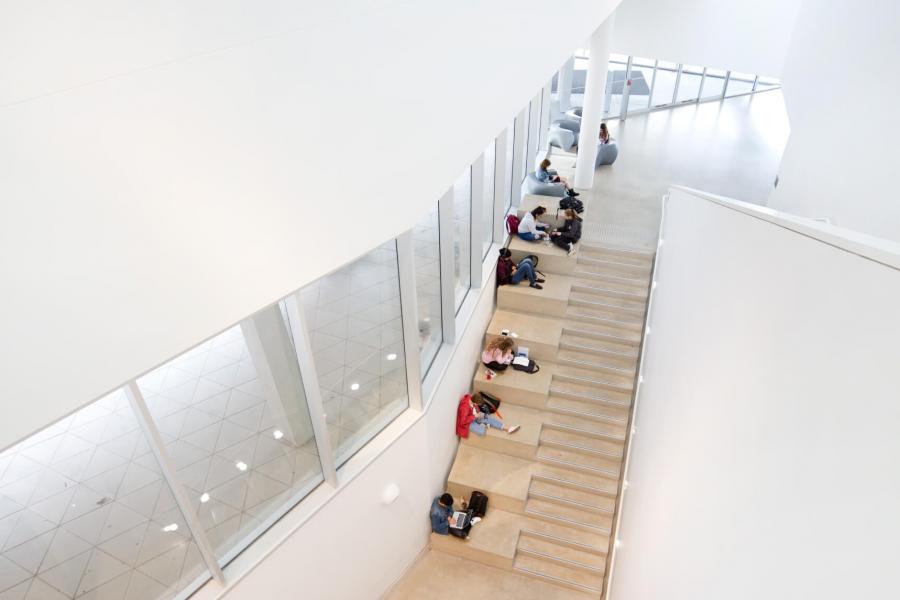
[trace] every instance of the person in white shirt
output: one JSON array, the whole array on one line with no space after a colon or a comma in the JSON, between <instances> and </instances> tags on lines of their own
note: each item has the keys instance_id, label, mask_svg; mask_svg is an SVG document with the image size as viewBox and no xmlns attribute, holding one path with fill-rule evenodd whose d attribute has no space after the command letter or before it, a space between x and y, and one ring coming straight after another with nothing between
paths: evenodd
<instances>
[{"instance_id":1,"label":"person in white shirt","mask_svg":"<svg viewBox=\"0 0 900 600\"><path fill-rule=\"evenodd\" d=\"M528 241L535 242L548 237L547 229L550 227L543 223L538 223L535 219L546 213L546 208L542 206L538 206L533 210L525 214L518 225L518 234L521 239Z\"/></svg>"}]
</instances>

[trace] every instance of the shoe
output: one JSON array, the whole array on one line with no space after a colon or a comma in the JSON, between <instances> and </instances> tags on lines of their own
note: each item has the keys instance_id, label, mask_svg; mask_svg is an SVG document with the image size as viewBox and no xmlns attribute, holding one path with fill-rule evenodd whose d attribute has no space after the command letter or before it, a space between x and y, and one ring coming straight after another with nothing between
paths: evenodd
<instances>
[{"instance_id":1,"label":"shoe","mask_svg":"<svg viewBox=\"0 0 900 600\"><path fill-rule=\"evenodd\" d=\"M536 278L536 283L544 283L546 280L542 278Z\"/></svg>"},{"instance_id":2,"label":"shoe","mask_svg":"<svg viewBox=\"0 0 900 600\"><path fill-rule=\"evenodd\" d=\"M575 253L575 247L574 243L569 243L569 249L567 255L568 256L573 256Z\"/></svg>"},{"instance_id":3,"label":"shoe","mask_svg":"<svg viewBox=\"0 0 900 600\"><path fill-rule=\"evenodd\" d=\"M567 194L571 197L576 197L580 195L581 194L573 189L569 189L571 190L567 190Z\"/></svg>"},{"instance_id":4,"label":"shoe","mask_svg":"<svg viewBox=\"0 0 900 600\"><path fill-rule=\"evenodd\" d=\"M520 428L520 426L519 425L515 425L508 428L508 434L512 434L519 430Z\"/></svg>"},{"instance_id":5,"label":"shoe","mask_svg":"<svg viewBox=\"0 0 900 600\"><path fill-rule=\"evenodd\" d=\"M543 288L540 284L536 283L532 284L530 284L530 287L538 289L543 289Z\"/></svg>"}]
</instances>

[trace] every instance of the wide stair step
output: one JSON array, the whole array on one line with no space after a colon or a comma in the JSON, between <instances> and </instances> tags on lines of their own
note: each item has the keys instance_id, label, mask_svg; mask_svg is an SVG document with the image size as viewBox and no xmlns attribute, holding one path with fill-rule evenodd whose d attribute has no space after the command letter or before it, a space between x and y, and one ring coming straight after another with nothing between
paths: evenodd
<instances>
[{"instance_id":1,"label":"wide stair step","mask_svg":"<svg viewBox=\"0 0 900 600\"><path fill-rule=\"evenodd\" d=\"M564 350L579 354L581 358L595 363L629 369L633 372L637 365L638 352L635 347L626 342L619 341L614 338L603 338L585 337L571 333L564 328L559 345L559 352Z\"/></svg>"},{"instance_id":2,"label":"wide stair step","mask_svg":"<svg viewBox=\"0 0 900 600\"><path fill-rule=\"evenodd\" d=\"M583 304L573 304L571 299L563 315L566 320L580 323L604 325L611 328L633 332L639 336L643 326L642 317L623 313L614 307L604 307L599 305Z\"/></svg>"},{"instance_id":3,"label":"wide stair step","mask_svg":"<svg viewBox=\"0 0 900 600\"><path fill-rule=\"evenodd\" d=\"M608 311L622 320L642 322L645 307L645 303L636 303L618 298L612 298L583 290L573 290L569 295L568 300L569 306L576 306Z\"/></svg>"},{"instance_id":4,"label":"wide stair step","mask_svg":"<svg viewBox=\"0 0 900 600\"><path fill-rule=\"evenodd\" d=\"M596 255L588 250L580 252L577 260L577 264L592 268L599 271L616 275L634 278L648 277L651 270L651 265L636 265L625 262L621 262L616 258L609 258Z\"/></svg>"},{"instance_id":5,"label":"wide stair step","mask_svg":"<svg viewBox=\"0 0 900 600\"><path fill-rule=\"evenodd\" d=\"M626 423L626 415L614 416L606 419L564 410L559 410L548 402L548 413L546 419L545 427L596 437L615 442L621 442L625 441Z\"/></svg>"},{"instance_id":6,"label":"wide stair step","mask_svg":"<svg viewBox=\"0 0 900 600\"><path fill-rule=\"evenodd\" d=\"M630 366L621 366L610 364L611 360L605 356L583 352L578 350L560 349L557 354L557 364L598 372L605 380L626 386L633 381L637 361L633 361Z\"/></svg>"},{"instance_id":7,"label":"wide stair step","mask_svg":"<svg viewBox=\"0 0 900 600\"><path fill-rule=\"evenodd\" d=\"M615 478L619 477L621 460L599 456L586 454L580 451L549 446L541 445L536 452L538 460L557 467L571 469L597 475Z\"/></svg>"},{"instance_id":8,"label":"wide stair step","mask_svg":"<svg viewBox=\"0 0 900 600\"><path fill-rule=\"evenodd\" d=\"M573 282L572 289L573 295L577 297L581 296L592 299L601 303L626 309L642 315L647 303L646 298L635 295L627 295L618 291L609 289L588 283L583 283Z\"/></svg>"},{"instance_id":9,"label":"wide stair step","mask_svg":"<svg viewBox=\"0 0 900 600\"><path fill-rule=\"evenodd\" d=\"M599 424L607 424L611 427L614 427L613 431L624 433L627 424L628 414L628 407L620 405L612 406L605 404L598 403L592 399L588 400L557 396L551 396L547 402L547 409L564 416L568 416L583 421L579 426L588 427L595 427L590 423L595 422Z\"/></svg>"},{"instance_id":10,"label":"wide stair step","mask_svg":"<svg viewBox=\"0 0 900 600\"><path fill-rule=\"evenodd\" d=\"M532 479L529 488L529 496L568 505L587 510L609 515L613 513L615 508L615 498L596 492L593 488L575 483L558 480L536 475Z\"/></svg>"},{"instance_id":11,"label":"wide stair step","mask_svg":"<svg viewBox=\"0 0 900 600\"><path fill-rule=\"evenodd\" d=\"M583 252L590 257L616 261L616 262L648 267L652 266L655 253L652 251L645 251L628 248L618 248L610 246L587 242L582 242L580 246Z\"/></svg>"},{"instance_id":12,"label":"wide stair step","mask_svg":"<svg viewBox=\"0 0 900 600\"><path fill-rule=\"evenodd\" d=\"M544 427L541 432L540 443L543 445L580 452L590 455L604 457L614 460L623 458L623 447L621 442L610 441L579 433L548 427Z\"/></svg>"},{"instance_id":13,"label":"wide stair step","mask_svg":"<svg viewBox=\"0 0 900 600\"><path fill-rule=\"evenodd\" d=\"M612 522L612 516L608 514L602 514L595 511L581 509L574 506L565 504L536 497L529 497L525 505L525 514L528 516L602 535L609 535Z\"/></svg>"},{"instance_id":14,"label":"wide stair step","mask_svg":"<svg viewBox=\"0 0 900 600\"><path fill-rule=\"evenodd\" d=\"M564 541L523 531L519 538L514 565L514 569L543 580L593 594L602 593L603 581L605 570L605 555L590 548L578 548L568 544Z\"/></svg>"},{"instance_id":15,"label":"wide stair step","mask_svg":"<svg viewBox=\"0 0 900 600\"><path fill-rule=\"evenodd\" d=\"M646 298L649 294L650 278L649 273L641 276L630 276L605 272L594 266L581 264L576 266L572 274L573 281L587 285L599 285L605 288L641 295Z\"/></svg>"},{"instance_id":16,"label":"wide stair step","mask_svg":"<svg viewBox=\"0 0 900 600\"><path fill-rule=\"evenodd\" d=\"M621 326L616 320L603 320L593 319L589 320L577 319L567 319L563 324L563 331L583 338L602 340L632 348L635 354L641 342L641 331L634 330L628 326Z\"/></svg>"},{"instance_id":17,"label":"wide stair step","mask_svg":"<svg viewBox=\"0 0 900 600\"><path fill-rule=\"evenodd\" d=\"M630 405L634 380L621 376L615 377L594 370L559 364L555 368L550 387L551 392L561 392L570 397L595 399L623 406Z\"/></svg>"},{"instance_id":18,"label":"wide stair step","mask_svg":"<svg viewBox=\"0 0 900 600\"><path fill-rule=\"evenodd\" d=\"M645 283L642 281L631 286L623 285L615 280L609 282L602 274L594 273L587 275L580 275L576 273L572 286L572 290L596 294L601 296L646 304L650 289L644 289Z\"/></svg>"}]
</instances>

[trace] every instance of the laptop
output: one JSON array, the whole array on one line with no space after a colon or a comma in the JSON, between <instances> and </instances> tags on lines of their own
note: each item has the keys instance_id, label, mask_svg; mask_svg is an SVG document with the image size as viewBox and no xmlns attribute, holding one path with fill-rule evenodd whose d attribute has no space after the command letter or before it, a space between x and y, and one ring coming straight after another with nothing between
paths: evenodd
<instances>
[{"instance_id":1,"label":"laptop","mask_svg":"<svg viewBox=\"0 0 900 600\"><path fill-rule=\"evenodd\" d=\"M463 529L469 524L468 522L469 516L467 512L458 511L454 511L453 517L456 524L450 526L451 528L458 529Z\"/></svg>"}]
</instances>

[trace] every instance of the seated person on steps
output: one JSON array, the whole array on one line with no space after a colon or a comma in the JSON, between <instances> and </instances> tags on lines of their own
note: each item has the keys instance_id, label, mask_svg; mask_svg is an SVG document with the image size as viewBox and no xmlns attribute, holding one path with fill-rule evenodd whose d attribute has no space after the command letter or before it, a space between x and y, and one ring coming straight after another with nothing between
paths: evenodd
<instances>
[{"instance_id":1,"label":"seated person on steps","mask_svg":"<svg viewBox=\"0 0 900 600\"><path fill-rule=\"evenodd\" d=\"M453 497L449 493L445 493L433 500L430 512L432 531L441 535L448 535L453 513Z\"/></svg>"},{"instance_id":2,"label":"seated person on steps","mask_svg":"<svg viewBox=\"0 0 900 600\"><path fill-rule=\"evenodd\" d=\"M538 180L544 183L562 183L566 190L567 195L574 197L580 195L569 184L566 179L558 175L556 171L547 168L552 164L548 158L541 161L538 169L535 174Z\"/></svg>"},{"instance_id":3,"label":"seated person on steps","mask_svg":"<svg viewBox=\"0 0 900 600\"><path fill-rule=\"evenodd\" d=\"M543 223L539 223L535 220L547 212L546 208L542 206L538 206L534 210L525 213L518 226L518 236L523 240L532 242L539 241L548 236L547 230L550 229L548 225Z\"/></svg>"},{"instance_id":4,"label":"seated person on steps","mask_svg":"<svg viewBox=\"0 0 900 600\"><path fill-rule=\"evenodd\" d=\"M501 248L499 251L499 257L496 269L496 280L497 286L520 283L523 278L527 278L531 287L538 289L542 289L541 283L545 282L545 279L536 277L534 265L531 259L526 257L516 266L511 259L511 251L507 248Z\"/></svg>"},{"instance_id":5,"label":"seated person on steps","mask_svg":"<svg viewBox=\"0 0 900 600\"><path fill-rule=\"evenodd\" d=\"M582 221L579 215L572 209L565 209L565 223L559 230L552 232L550 240L556 245L567 250L570 257L575 253L575 244L580 240L582 228Z\"/></svg>"},{"instance_id":6,"label":"seated person on steps","mask_svg":"<svg viewBox=\"0 0 900 600\"><path fill-rule=\"evenodd\" d=\"M508 368L515 356L515 352L516 348L513 339L507 336L501 336L491 340L486 346L482 354L482 361L485 366L495 371L502 371Z\"/></svg>"},{"instance_id":7,"label":"seated person on steps","mask_svg":"<svg viewBox=\"0 0 900 600\"><path fill-rule=\"evenodd\" d=\"M479 436L484 436L490 427L512 434L520 429L520 425L514 425L509 427L505 427L501 419L496 416L500 413L490 414L481 411L475 403L471 395L467 394L461 398L458 406L456 430L457 435L462 438L467 438L470 431Z\"/></svg>"},{"instance_id":8,"label":"seated person on steps","mask_svg":"<svg viewBox=\"0 0 900 600\"><path fill-rule=\"evenodd\" d=\"M606 123L601 123L599 136L599 140L601 144L610 144L611 139Z\"/></svg>"}]
</instances>

